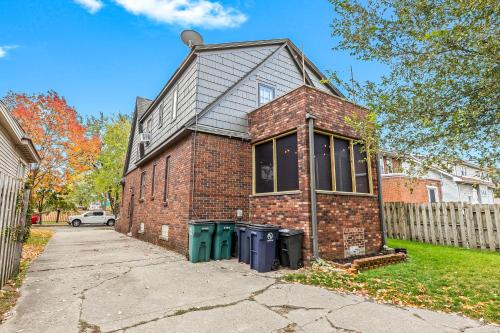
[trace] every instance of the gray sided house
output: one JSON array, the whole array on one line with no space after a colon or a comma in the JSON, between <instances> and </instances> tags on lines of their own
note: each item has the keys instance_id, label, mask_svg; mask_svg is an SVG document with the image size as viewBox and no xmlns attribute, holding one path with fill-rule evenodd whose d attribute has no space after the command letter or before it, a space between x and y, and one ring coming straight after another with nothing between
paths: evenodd
<instances>
[{"instance_id":1,"label":"gray sided house","mask_svg":"<svg viewBox=\"0 0 500 333\"><path fill-rule=\"evenodd\" d=\"M25 212L28 197L26 193L24 196L24 205L18 200L23 200L18 194L24 188L24 181L31 163L38 163L40 158L32 142L8 110L4 104L0 100L0 289L8 279L17 273L21 252L21 243L11 238L12 230L20 226L23 222L22 218Z\"/></svg>"}]
</instances>

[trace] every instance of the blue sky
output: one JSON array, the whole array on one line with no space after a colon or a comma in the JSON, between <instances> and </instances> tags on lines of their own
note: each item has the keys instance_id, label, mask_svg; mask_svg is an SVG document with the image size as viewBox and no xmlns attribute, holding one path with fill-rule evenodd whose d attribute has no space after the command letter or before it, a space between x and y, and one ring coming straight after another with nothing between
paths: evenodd
<instances>
[{"instance_id":1,"label":"blue sky","mask_svg":"<svg viewBox=\"0 0 500 333\"><path fill-rule=\"evenodd\" d=\"M180 32L187 28L194 28L202 34L206 43L215 43L288 37L299 46L303 45L306 54L322 70L337 70L345 79L349 79L349 65L353 67L355 78L361 80L376 80L384 70L381 65L357 61L347 53L331 51L336 42L331 36L330 25L334 12L327 0L300 1L296 0L271 1L255 0L229 1L193 0L0 0L0 97L10 90L29 93L43 92L52 89L59 93L83 115L97 114L132 113L136 95L153 99L189 51L179 39Z\"/></svg>"}]
</instances>

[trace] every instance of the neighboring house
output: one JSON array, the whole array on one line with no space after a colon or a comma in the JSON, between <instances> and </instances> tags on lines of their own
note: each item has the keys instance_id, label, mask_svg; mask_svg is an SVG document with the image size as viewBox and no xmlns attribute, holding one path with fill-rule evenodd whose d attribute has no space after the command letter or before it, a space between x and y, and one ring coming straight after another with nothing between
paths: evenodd
<instances>
[{"instance_id":1,"label":"neighboring house","mask_svg":"<svg viewBox=\"0 0 500 333\"><path fill-rule=\"evenodd\" d=\"M422 175L413 176L412 165L421 166L419 158L415 157L411 158L413 163L409 163L409 160L402 161L392 154L385 152L380 162L382 173L383 202L392 202L422 203L435 202L456 202L490 204L494 204L494 193L495 185L489 178L487 173L478 166L471 163L465 162L452 166L451 172L445 171L439 168L431 168Z\"/></svg>"},{"instance_id":2,"label":"neighboring house","mask_svg":"<svg viewBox=\"0 0 500 333\"><path fill-rule=\"evenodd\" d=\"M238 219L255 223L267 223L304 230L304 255L307 260L313 256L312 221L317 216L319 256L326 258L343 258L348 256L378 253L382 245L376 172L376 161L366 162L361 146L352 142L359 137L345 122L345 117L365 113L364 109L346 100L335 87L320 82L323 76L315 66L287 39L194 46L154 101L137 97L123 180L122 215L115 227L119 231L173 249L184 254L188 253L188 221L198 219ZM310 169L308 134L314 137L315 167ZM316 206L312 195L310 180L311 170L316 173ZM308 126L313 126L313 132L309 132Z\"/></svg>"},{"instance_id":3,"label":"neighboring house","mask_svg":"<svg viewBox=\"0 0 500 333\"><path fill-rule=\"evenodd\" d=\"M38 154L32 142L15 119L10 113L5 105L0 100L0 174L16 178L24 178L29 170L30 163L36 163L40 160Z\"/></svg>"},{"instance_id":4,"label":"neighboring house","mask_svg":"<svg viewBox=\"0 0 500 333\"><path fill-rule=\"evenodd\" d=\"M40 158L32 142L26 135L23 130L7 109L5 105L0 100L0 255L0 288L4 285L6 281L17 273L19 266L21 251L21 243L9 236L13 231L19 227L22 221L22 212L26 212L27 207L28 192L23 196L19 196L19 191L23 189L26 175L27 175L31 163L38 163Z\"/></svg>"}]
</instances>

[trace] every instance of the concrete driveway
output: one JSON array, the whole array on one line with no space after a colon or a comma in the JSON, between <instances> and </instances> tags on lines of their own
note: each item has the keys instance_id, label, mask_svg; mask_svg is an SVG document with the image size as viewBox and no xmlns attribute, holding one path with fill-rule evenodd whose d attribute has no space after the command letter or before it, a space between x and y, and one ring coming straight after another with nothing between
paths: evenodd
<instances>
[{"instance_id":1,"label":"concrete driveway","mask_svg":"<svg viewBox=\"0 0 500 333\"><path fill-rule=\"evenodd\" d=\"M459 316L414 309L377 304L357 296L340 294L315 287L280 283L276 281L279 273L259 274L234 260L196 264L192 264L176 253L127 237L109 229L101 228L60 228L56 233L44 252L32 265L21 291L21 296L11 318L0 326L0 332L246 332L465 332L500 332L498 327L485 325Z\"/></svg>"}]
</instances>

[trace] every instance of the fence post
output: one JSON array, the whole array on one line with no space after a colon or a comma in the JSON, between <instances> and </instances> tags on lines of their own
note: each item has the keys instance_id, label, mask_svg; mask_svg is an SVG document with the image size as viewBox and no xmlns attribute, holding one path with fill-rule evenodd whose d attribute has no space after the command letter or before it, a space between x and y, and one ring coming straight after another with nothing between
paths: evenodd
<instances>
[{"instance_id":1,"label":"fence post","mask_svg":"<svg viewBox=\"0 0 500 333\"><path fill-rule=\"evenodd\" d=\"M429 228L427 221L427 205L423 204L421 205L422 211L422 218L423 224L424 238L426 243L430 243Z\"/></svg>"},{"instance_id":2,"label":"fence post","mask_svg":"<svg viewBox=\"0 0 500 333\"><path fill-rule=\"evenodd\" d=\"M456 221L457 216L455 214L455 203L451 203L449 204L450 210L450 216L452 228L453 238L453 242L455 247L458 247L459 246L458 241L458 227Z\"/></svg>"},{"instance_id":3,"label":"fence post","mask_svg":"<svg viewBox=\"0 0 500 333\"><path fill-rule=\"evenodd\" d=\"M408 210L409 219L410 235L410 239L414 241L416 241L417 240L415 234L416 230L415 232L414 221L415 221L414 214L414 204L409 204L408 206L407 204Z\"/></svg>"},{"instance_id":4,"label":"fence post","mask_svg":"<svg viewBox=\"0 0 500 333\"><path fill-rule=\"evenodd\" d=\"M493 227L491 217L490 206L488 205L483 205L485 212L485 220L487 231L488 239L488 243L490 251L495 251L495 240L493 231Z\"/></svg>"},{"instance_id":5,"label":"fence post","mask_svg":"<svg viewBox=\"0 0 500 333\"><path fill-rule=\"evenodd\" d=\"M436 238L436 234L435 229L436 227L434 223L434 217L432 205L433 204L429 203L426 205L428 206L429 214L429 227L432 244L437 244Z\"/></svg>"},{"instance_id":6,"label":"fence post","mask_svg":"<svg viewBox=\"0 0 500 333\"><path fill-rule=\"evenodd\" d=\"M23 196L23 203L20 214L19 225L22 229L23 233L27 230L25 228L26 224L26 218L29 202L30 193L30 189L26 187ZM16 251L14 269L15 274L17 274L19 270L21 256L22 254L22 248L23 244L22 240L18 240L17 244L16 245Z\"/></svg>"},{"instance_id":7,"label":"fence post","mask_svg":"<svg viewBox=\"0 0 500 333\"><path fill-rule=\"evenodd\" d=\"M500 251L500 218L499 205L495 204L493 207L494 217L496 229L496 236L497 244Z\"/></svg>"},{"instance_id":8,"label":"fence post","mask_svg":"<svg viewBox=\"0 0 500 333\"><path fill-rule=\"evenodd\" d=\"M433 202L432 207L435 208L435 212L436 222L437 232L439 236L439 244L443 245L445 244L444 239L442 226L441 219L441 215L440 204L438 203L434 203Z\"/></svg>"},{"instance_id":9,"label":"fence post","mask_svg":"<svg viewBox=\"0 0 500 333\"><path fill-rule=\"evenodd\" d=\"M6 231L5 224L6 226L6 220L5 215L6 217L7 199L8 179L5 174L0 173L0 290L3 285L4 275L7 275L3 269L4 257L5 235Z\"/></svg>"},{"instance_id":10,"label":"fence post","mask_svg":"<svg viewBox=\"0 0 500 333\"><path fill-rule=\"evenodd\" d=\"M385 205L386 212L385 216L386 220L386 228L387 234L389 238L393 238L393 228L391 218L391 204L389 203Z\"/></svg>"},{"instance_id":11,"label":"fence post","mask_svg":"<svg viewBox=\"0 0 500 333\"><path fill-rule=\"evenodd\" d=\"M477 226L480 246L482 250L486 249L484 235L484 230L482 220L482 211L480 203L473 206L475 207Z\"/></svg>"},{"instance_id":12,"label":"fence post","mask_svg":"<svg viewBox=\"0 0 500 333\"><path fill-rule=\"evenodd\" d=\"M424 238L422 236L422 229L420 215L421 217L420 210L420 206L419 204L415 204L415 216L416 228L416 232L417 240L421 242L424 242Z\"/></svg>"},{"instance_id":13,"label":"fence post","mask_svg":"<svg viewBox=\"0 0 500 333\"><path fill-rule=\"evenodd\" d=\"M466 223L468 232L468 236L469 244L470 248L477 249L476 234L474 219L474 214L472 205L468 204L465 205L466 209L466 216L465 214L466 219Z\"/></svg>"}]
</instances>

